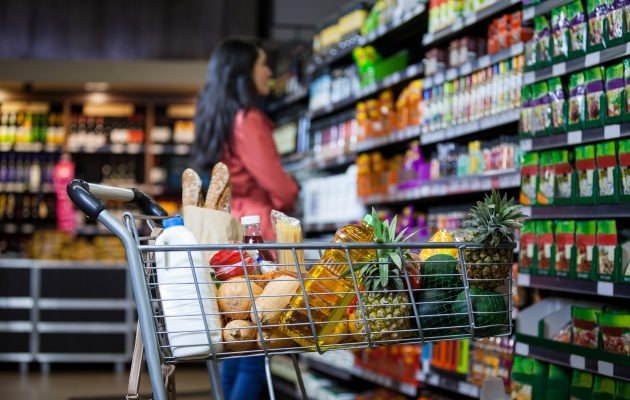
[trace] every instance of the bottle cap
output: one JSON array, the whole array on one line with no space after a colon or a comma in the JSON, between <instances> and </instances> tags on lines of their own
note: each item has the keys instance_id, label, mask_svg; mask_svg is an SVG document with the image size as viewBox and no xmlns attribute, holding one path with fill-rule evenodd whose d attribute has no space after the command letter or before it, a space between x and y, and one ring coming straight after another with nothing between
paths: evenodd
<instances>
[{"instance_id":1,"label":"bottle cap","mask_svg":"<svg viewBox=\"0 0 630 400\"><path fill-rule=\"evenodd\" d=\"M241 217L241 224L244 225L256 224L260 224L260 216L258 215L251 215L249 216L245 216Z\"/></svg>"},{"instance_id":2,"label":"bottle cap","mask_svg":"<svg viewBox=\"0 0 630 400\"><path fill-rule=\"evenodd\" d=\"M177 226L183 226L184 224L182 217L180 215L170 218L164 220L162 225L164 229Z\"/></svg>"}]
</instances>

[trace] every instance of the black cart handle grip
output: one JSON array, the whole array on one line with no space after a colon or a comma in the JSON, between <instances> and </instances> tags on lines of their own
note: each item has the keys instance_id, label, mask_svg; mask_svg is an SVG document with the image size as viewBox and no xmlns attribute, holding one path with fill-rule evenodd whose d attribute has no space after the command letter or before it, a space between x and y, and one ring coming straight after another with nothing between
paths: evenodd
<instances>
[{"instance_id":1,"label":"black cart handle grip","mask_svg":"<svg viewBox=\"0 0 630 400\"><path fill-rule=\"evenodd\" d=\"M67 194L74 204L84 213L90 218L97 219L101 212L105 210L105 204L99 199L108 200L115 200L133 203L146 215L159 217L168 216L167 212L151 198L142 192L136 189L131 189L121 188L97 184L92 184L80 179L73 179L67 186Z\"/></svg>"}]
</instances>

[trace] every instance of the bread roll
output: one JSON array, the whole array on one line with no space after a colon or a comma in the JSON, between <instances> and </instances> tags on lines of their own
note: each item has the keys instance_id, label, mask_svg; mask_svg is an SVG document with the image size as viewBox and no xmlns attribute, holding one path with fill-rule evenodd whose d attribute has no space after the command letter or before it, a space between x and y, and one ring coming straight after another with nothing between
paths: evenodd
<instances>
[{"instance_id":1,"label":"bread roll","mask_svg":"<svg viewBox=\"0 0 630 400\"><path fill-rule=\"evenodd\" d=\"M188 168L183 171L182 176L182 206L197 206L201 204L202 198L202 181L198 174L192 169Z\"/></svg>"}]
</instances>

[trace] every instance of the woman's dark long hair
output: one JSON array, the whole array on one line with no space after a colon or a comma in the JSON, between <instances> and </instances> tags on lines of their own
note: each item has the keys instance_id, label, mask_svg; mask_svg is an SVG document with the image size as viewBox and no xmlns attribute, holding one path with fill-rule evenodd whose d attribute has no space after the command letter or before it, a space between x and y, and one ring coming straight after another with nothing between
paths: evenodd
<instances>
[{"instance_id":1,"label":"woman's dark long hair","mask_svg":"<svg viewBox=\"0 0 630 400\"><path fill-rule=\"evenodd\" d=\"M233 128L236 113L240 110L247 110L253 106L256 93L255 85L252 78L253 70L259 54L260 44L253 39L231 38L223 41L214 51L209 61L207 75L207 82L198 96L196 114L194 119L195 131L195 145L192 149L192 155L195 162L200 168L207 168L222 159L224 150L232 144Z\"/></svg>"}]
</instances>

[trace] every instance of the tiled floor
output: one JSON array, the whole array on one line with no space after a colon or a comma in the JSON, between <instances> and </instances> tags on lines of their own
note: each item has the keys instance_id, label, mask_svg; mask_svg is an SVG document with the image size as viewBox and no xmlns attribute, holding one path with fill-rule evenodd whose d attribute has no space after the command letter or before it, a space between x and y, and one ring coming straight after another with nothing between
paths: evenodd
<instances>
[{"instance_id":1,"label":"tiled floor","mask_svg":"<svg viewBox=\"0 0 630 400\"><path fill-rule=\"evenodd\" d=\"M21 374L17 371L4 370L0 372L0 400L115 400L124 399L127 387L127 372L120 374L104 370L90 370L86 371L65 369L56 371L54 365L50 374L42 374L38 371ZM176 377L178 399L193 400L210 399L210 381L206 370L202 368L178 367ZM146 394L149 390L148 376L144 375L142 379L142 392Z\"/></svg>"}]
</instances>

